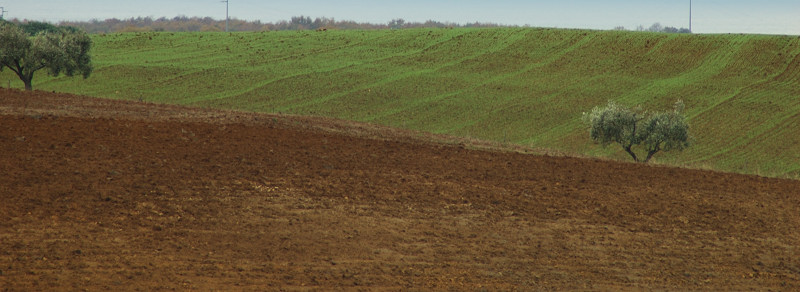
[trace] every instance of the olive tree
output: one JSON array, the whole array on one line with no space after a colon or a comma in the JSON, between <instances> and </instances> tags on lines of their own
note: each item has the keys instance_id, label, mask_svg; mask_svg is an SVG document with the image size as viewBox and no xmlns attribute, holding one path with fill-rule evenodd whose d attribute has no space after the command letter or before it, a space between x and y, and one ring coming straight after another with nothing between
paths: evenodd
<instances>
[{"instance_id":1,"label":"olive tree","mask_svg":"<svg viewBox=\"0 0 800 292\"><path fill-rule=\"evenodd\" d=\"M590 112L583 115L583 121L589 125L590 139L604 146L614 143L620 144L623 149L637 162L648 162L657 153L661 151L682 150L689 146L688 124L683 113L684 103L680 100L675 103L673 111L646 113L637 108L632 109L621 105L613 101L609 101L605 107L596 107ZM647 153L643 161L634 151L634 146L640 146Z\"/></svg>"},{"instance_id":2,"label":"olive tree","mask_svg":"<svg viewBox=\"0 0 800 292\"><path fill-rule=\"evenodd\" d=\"M0 24L0 71L7 67L17 75L23 82L26 90L33 90L32 82L34 73L45 68L51 76L57 76L63 73L67 76L73 76L80 73L85 79L89 77L93 69L89 52L93 43L86 33L73 29L44 30L30 36L22 27L8 22Z\"/></svg>"}]
</instances>

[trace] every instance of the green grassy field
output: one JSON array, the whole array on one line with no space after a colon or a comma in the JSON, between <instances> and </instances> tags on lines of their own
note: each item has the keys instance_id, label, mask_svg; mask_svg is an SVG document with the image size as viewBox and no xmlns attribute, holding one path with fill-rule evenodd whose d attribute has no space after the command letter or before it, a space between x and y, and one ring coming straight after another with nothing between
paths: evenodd
<instances>
[{"instance_id":1,"label":"green grassy field","mask_svg":"<svg viewBox=\"0 0 800 292\"><path fill-rule=\"evenodd\" d=\"M685 100L694 146L681 153L659 153L654 159L656 163L773 176L800 178L800 39L796 36L730 35L687 35L634 32L521 28L492 29L430 29L354 31L300 31L225 33L140 33L93 35L95 71L91 78L49 78L42 71L34 80L34 88L104 97L255 111L326 116L549 149L572 154L629 159L617 146L605 149L591 143L585 126L580 122L581 113L612 99L628 105L640 104L647 109L665 110L678 99ZM7 70L0 75L3 86L11 79L14 87L23 86Z\"/></svg>"}]
</instances>

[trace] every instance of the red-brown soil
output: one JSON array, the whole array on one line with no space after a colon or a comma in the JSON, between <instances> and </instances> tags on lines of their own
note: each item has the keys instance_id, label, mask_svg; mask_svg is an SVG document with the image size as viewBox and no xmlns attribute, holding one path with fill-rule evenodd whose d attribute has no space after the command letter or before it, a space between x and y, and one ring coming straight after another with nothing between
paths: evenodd
<instances>
[{"instance_id":1,"label":"red-brown soil","mask_svg":"<svg viewBox=\"0 0 800 292\"><path fill-rule=\"evenodd\" d=\"M609 290L800 290L800 182L796 181L598 160L525 154L518 151L474 150L472 145L420 134L326 119L218 111L97 99L60 94L0 89L0 291L79 290L441 290L472 291L564 289Z\"/></svg>"}]
</instances>

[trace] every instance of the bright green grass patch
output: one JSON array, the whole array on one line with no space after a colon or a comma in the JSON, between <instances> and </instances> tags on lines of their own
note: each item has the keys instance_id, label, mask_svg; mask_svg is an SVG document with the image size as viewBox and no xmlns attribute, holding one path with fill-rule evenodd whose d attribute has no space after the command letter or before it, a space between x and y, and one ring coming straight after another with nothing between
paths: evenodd
<instances>
[{"instance_id":1,"label":"bright green grass patch","mask_svg":"<svg viewBox=\"0 0 800 292\"><path fill-rule=\"evenodd\" d=\"M694 146L681 153L660 153L654 159L661 163L774 176L800 177L800 41L797 37L749 35L688 35L609 31L503 28L495 29L432 29L316 32L304 31L225 33L135 33L93 35L95 71L90 79L36 76L33 87L109 98L130 99L255 111L329 116L406 128L555 149L568 153L628 159L616 146L605 149L591 143L585 126L580 121L581 113L612 99L628 105L639 104L648 109L665 110L679 98L686 103ZM13 80L14 86L22 87L7 71L0 74L0 81Z\"/></svg>"}]
</instances>

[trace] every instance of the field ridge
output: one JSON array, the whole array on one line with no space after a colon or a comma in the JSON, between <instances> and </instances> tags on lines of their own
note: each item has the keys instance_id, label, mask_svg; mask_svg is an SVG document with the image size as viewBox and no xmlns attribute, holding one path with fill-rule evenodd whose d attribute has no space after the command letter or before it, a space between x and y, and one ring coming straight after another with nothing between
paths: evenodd
<instances>
[{"instance_id":1,"label":"field ridge","mask_svg":"<svg viewBox=\"0 0 800 292\"><path fill-rule=\"evenodd\" d=\"M686 103L694 146L681 153L660 153L655 158L655 163L790 178L800 178L800 122L796 113L800 112L800 37L743 34L693 35L635 32L524 28L463 29L353 30L216 33L130 33L93 35L96 72L87 80L38 76L36 88L108 98L135 100L261 112L331 117L421 131L516 144L530 148L547 148L576 155L628 159L624 152L614 147L604 149L589 142L580 114L611 99L630 105L639 105L652 110L665 110L679 98ZM0 77L13 80L7 71Z\"/></svg>"},{"instance_id":2,"label":"field ridge","mask_svg":"<svg viewBox=\"0 0 800 292\"><path fill-rule=\"evenodd\" d=\"M800 196L800 181L605 160L528 154L504 149L474 150L470 144L440 136L330 118L258 113L95 98L61 93L0 89L0 264L0 288L11 291L74 290L102 291L131 290L359 290L382 291L414 290L501 291L552 290L796 290L800 289Z\"/></svg>"}]
</instances>

